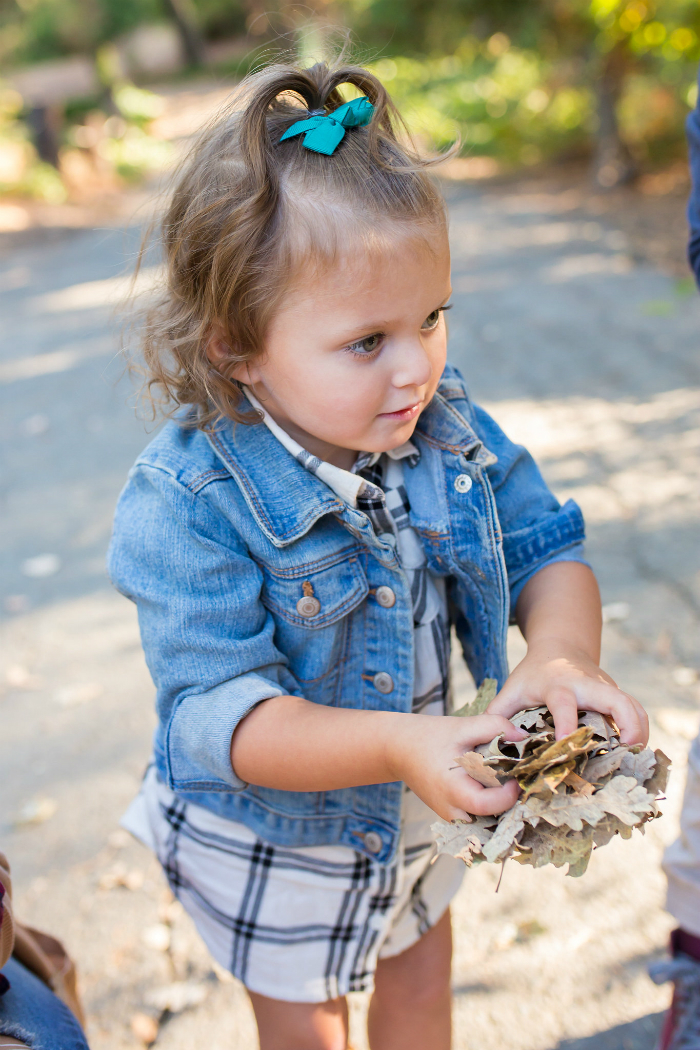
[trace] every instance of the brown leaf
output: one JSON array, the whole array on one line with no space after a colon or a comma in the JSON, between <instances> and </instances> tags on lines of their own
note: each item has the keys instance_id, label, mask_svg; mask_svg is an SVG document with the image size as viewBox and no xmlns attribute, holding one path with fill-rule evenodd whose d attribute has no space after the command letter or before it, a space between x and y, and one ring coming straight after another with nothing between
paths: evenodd
<instances>
[{"instance_id":1,"label":"brown leaf","mask_svg":"<svg viewBox=\"0 0 700 1050\"><path fill-rule=\"evenodd\" d=\"M566 863L570 864L566 876L575 877L581 877L587 869L593 848L591 829L587 828L580 833L574 832L563 838L557 840L552 855L552 862L556 868Z\"/></svg>"},{"instance_id":2,"label":"brown leaf","mask_svg":"<svg viewBox=\"0 0 700 1050\"><path fill-rule=\"evenodd\" d=\"M570 761L564 764L547 769L538 775L533 782L519 777L519 783L523 790L523 802L532 795L537 795L544 798L549 799L559 786L574 769L574 762Z\"/></svg>"},{"instance_id":3,"label":"brown leaf","mask_svg":"<svg viewBox=\"0 0 700 1050\"><path fill-rule=\"evenodd\" d=\"M573 789L575 794L589 796L593 794L594 790L594 786L576 773L572 771L564 778L564 783Z\"/></svg>"},{"instance_id":4,"label":"brown leaf","mask_svg":"<svg viewBox=\"0 0 700 1050\"><path fill-rule=\"evenodd\" d=\"M664 793L666 789L671 763L670 759L659 749L654 752L656 759L656 768L653 777L645 783L644 788L651 794L655 796Z\"/></svg>"},{"instance_id":5,"label":"brown leaf","mask_svg":"<svg viewBox=\"0 0 700 1050\"><path fill-rule=\"evenodd\" d=\"M464 705L453 713L454 716L463 717L470 717L484 713L497 694L497 680L486 678L481 684L473 701Z\"/></svg>"},{"instance_id":6,"label":"brown leaf","mask_svg":"<svg viewBox=\"0 0 700 1050\"><path fill-rule=\"evenodd\" d=\"M614 777L592 797L599 806L629 826L633 826L639 823L639 815L653 812L654 806L654 796L648 793L647 789L637 784L636 778L619 775Z\"/></svg>"},{"instance_id":7,"label":"brown leaf","mask_svg":"<svg viewBox=\"0 0 700 1050\"><path fill-rule=\"evenodd\" d=\"M482 854L482 847L492 836L498 817L475 817L469 825L461 824L457 825L442 821L432 824L431 828L437 844L437 854L444 853L463 860L468 866L472 865L474 858Z\"/></svg>"},{"instance_id":8,"label":"brown leaf","mask_svg":"<svg viewBox=\"0 0 700 1050\"><path fill-rule=\"evenodd\" d=\"M619 821L617 817L611 816L607 816L605 820L601 821L593 830L593 840L597 848L606 845L618 833L623 839L627 839L631 838L633 829L629 826Z\"/></svg>"},{"instance_id":9,"label":"brown leaf","mask_svg":"<svg viewBox=\"0 0 700 1050\"><path fill-rule=\"evenodd\" d=\"M438 851L461 857L468 864L484 861L503 862L512 855L520 863L536 867L569 864L568 874L574 877L584 874L594 845L603 846L616 834L629 839L635 826L643 832L645 823L659 815L655 796L665 788L670 760L661 752L620 744L616 725L594 713L581 712L582 726L561 741L555 741L552 715L543 709L514 716L515 724L523 714L528 725L539 729L518 745L497 738L463 757L470 774L489 779L489 787L515 776L525 792L511 809L498 817L474 818L475 824L456 826L435 824L433 828L438 840Z\"/></svg>"},{"instance_id":10,"label":"brown leaf","mask_svg":"<svg viewBox=\"0 0 700 1050\"><path fill-rule=\"evenodd\" d=\"M657 764L655 753L649 748L646 748L635 754L628 752L624 755L619 767L622 774L626 776L634 776L638 783L642 785L652 777Z\"/></svg>"},{"instance_id":11,"label":"brown leaf","mask_svg":"<svg viewBox=\"0 0 700 1050\"><path fill-rule=\"evenodd\" d=\"M456 759L457 763L478 783L487 788L500 787L501 783L492 768L486 765L482 756L472 751L468 751Z\"/></svg>"},{"instance_id":12,"label":"brown leaf","mask_svg":"<svg viewBox=\"0 0 700 1050\"><path fill-rule=\"evenodd\" d=\"M581 831L583 827L583 822L593 825L597 824L605 815L605 811L598 801L597 795L590 797L572 794L562 794L556 793L550 801L544 801L538 798L531 798L524 804L525 818L528 822L536 824L541 819L556 827L566 826L572 830Z\"/></svg>"},{"instance_id":13,"label":"brown leaf","mask_svg":"<svg viewBox=\"0 0 700 1050\"><path fill-rule=\"evenodd\" d=\"M527 851L515 853L513 858L522 864L540 867L550 863L557 867L569 864L568 876L578 877L585 872L593 845L591 827L586 827L580 832L573 832L565 827L554 829L542 824L537 830L527 827L517 847L517 851Z\"/></svg>"},{"instance_id":14,"label":"brown leaf","mask_svg":"<svg viewBox=\"0 0 700 1050\"><path fill-rule=\"evenodd\" d=\"M622 745L616 749L589 759L583 770L583 775L591 784L597 784L612 772L619 768L624 758L627 753L627 749Z\"/></svg>"},{"instance_id":15,"label":"brown leaf","mask_svg":"<svg viewBox=\"0 0 700 1050\"><path fill-rule=\"evenodd\" d=\"M517 776L527 776L539 772L544 769L575 757L588 751L588 747L593 735L593 730L589 727L582 727L547 747L517 770Z\"/></svg>"},{"instance_id":16,"label":"brown leaf","mask_svg":"<svg viewBox=\"0 0 700 1050\"><path fill-rule=\"evenodd\" d=\"M526 709L519 712L512 716L510 720L515 726L529 731L533 729L541 730L545 729L545 723L543 715L548 714L548 708L544 707L539 707L534 709Z\"/></svg>"},{"instance_id":17,"label":"brown leaf","mask_svg":"<svg viewBox=\"0 0 700 1050\"><path fill-rule=\"evenodd\" d=\"M591 711L579 711L579 726L588 726L592 728L597 736L608 742L616 735L613 724L605 715L599 712Z\"/></svg>"},{"instance_id":18,"label":"brown leaf","mask_svg":"<svg viewBox=\"0 0 700 1050\"><path fill-rule=\"evenodd\" d=\"M483 851L486 860L490 862L500 861L510 856L513 850L515 839L524 827L523 810L523 803L516 802L514 806L504 814L500 818L494 834L484 846Z\"/></svg>"},{"instance_id":19,"label":"brown leaf","mask_svg":"<svg viewBox=\"0 0 700 1050\"><path fill-rule=\"evenodd\" d=\"M552 852L554 844L554 839L549 826L544 832L526 825L524 832L516 847L516 851L512 858L522 865L529 865L535 868L541 867L551 863Z\"/></svg>"}]
</instances>

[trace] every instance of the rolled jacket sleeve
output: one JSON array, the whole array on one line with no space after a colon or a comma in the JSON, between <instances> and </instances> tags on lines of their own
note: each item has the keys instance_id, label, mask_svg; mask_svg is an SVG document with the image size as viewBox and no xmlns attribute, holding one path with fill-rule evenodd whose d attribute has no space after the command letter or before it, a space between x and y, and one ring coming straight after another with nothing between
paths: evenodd
<instances>
[{"instance_id":1,"label":"rolled jacket sleeve","mask_svg":"<svg viewBox=\"0 0 700 1050\"><path fill-rule=\"evenodd\" d=\"M297 690L297 685L274 641L274 621L260 600L262 576L225 514L205 510L203 492L194 493L164 469L142 464L135 466L118 504L107 568L116 587L137 605L142 642L149 670L156 686L159 727L156 734L156 755L162 753L168 785L174 790L236 792L247 785L235 775L230 759L231 736L239 722L261 701ZM207 490L216 505L215 485Z\"/></svg>"},{"instance_id":2,"label":"rolled jacket sleeve","mask_svg":"<svg viewBox=\"0 0 700 1050\"><path fill-rule=\"evenodd\" d=\"M584 554L585 525L580 508L572 499L561 505L546 484L534 460L525 448L510 441L492 417L477 405L473 405L475 430L487 448L497 455L497 461L486 468L495 498L502 535L503 550L510 592L511 623L520 593L530 578L547 565L562 561L573 561L587 564Z\"/></svg>"}]
</instances>

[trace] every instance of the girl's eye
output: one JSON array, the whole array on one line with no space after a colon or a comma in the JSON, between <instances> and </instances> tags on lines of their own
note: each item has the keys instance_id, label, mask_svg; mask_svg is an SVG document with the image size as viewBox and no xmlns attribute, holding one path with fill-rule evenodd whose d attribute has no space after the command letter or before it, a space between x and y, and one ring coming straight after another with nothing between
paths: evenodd
<instances>
[{"instance_id":1,"label":"girl's eye","mask_svg":"<svg viewBox=\"0 0 700 1050\"><path fill-rule=\"evenodd\" d=\"M432 330L436 328L439 322L440 314L444 311L450 309L450 305L445 305L431 312L426 319L421 327L422 330Z\"/></svg>"},{"instance_id":2,"label":"girl's eye","mask_svg":"<svg viewBox=\"0 0 700 1050\"><path fill-rule=\"evenodd\" d=\"M346 350L361 357L369 357L380 347L383 337L382 333L376 333L355 342L346 347Z\"/></svg>"}]
</instances>

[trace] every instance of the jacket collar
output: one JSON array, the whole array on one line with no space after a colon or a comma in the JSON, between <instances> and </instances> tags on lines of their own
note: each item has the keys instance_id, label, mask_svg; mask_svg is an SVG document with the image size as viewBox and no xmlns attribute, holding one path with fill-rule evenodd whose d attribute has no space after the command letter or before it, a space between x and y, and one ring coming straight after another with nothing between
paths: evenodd
<instances>
[{"instance_id":1,"label":"jacket collar","mask_svg":"<svg viewBox=\"0 0 700 1050\"><path fill-rule=\"evenodd\" d=\"M284 547L299 539L323 516L331 514L343 520L353 534L373 546L378 545L372 527L366 515L342 500L323 480L307 470L280 442L265 424L238 424L227 421L207 429L206 436L209 444L236 481L259 528L276 547ZM418 431L429 443L485 464L494 461L468 422L446 398L437 393L420 418Z\"/></svg>"},{"instance_id":2,"label":"jacket collar","mask_svg":"<svg viewBox=\"0 0 700 1050\"><path fill-rule=\"evenodd\" d=\"M487 449L469 422L458 410L454 403L441 392L442 384L418 420L417 431L428 443L450 452L463 455L468 459L478 463L482 466L487 466L497 461L497 457Z\"/></svg>"}]
</instances>

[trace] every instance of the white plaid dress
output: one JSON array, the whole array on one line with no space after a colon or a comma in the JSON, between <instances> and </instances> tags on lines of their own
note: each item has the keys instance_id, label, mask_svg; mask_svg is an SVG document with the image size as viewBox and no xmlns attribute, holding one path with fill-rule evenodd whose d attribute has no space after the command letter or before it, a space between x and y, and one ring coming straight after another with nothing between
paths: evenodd
<instances>
[{"instance_id":1,"label":"white plaid dress","mask_svg":"<svg viewBox=\"0 0 700 1050\"><path fill-rule=\"evenodd\" d=\"M435 860L430 824L436 815L407 788L403 797L401 839L394 862L385 866L346 846L289 848L272 845L241 825L179 798L159 780L154 767L149 767L140 792L123 818L123 825L156 852L174 892L192 918L214 959L256 993L285 1001L320 1002L358 991L372 991L377 960L404 952L441 918L461 883L465 865L444 854ZM248 399L262 412L268 427L293 456L349 503L368 514L377 534L393 533L401 565L412 588L415 638L414 711L438 715L446 713L449 697L449 627L444 580L430 574L421 542L408 523L409 504L403 484L403 463L420 454L410 442L387 454L360 454L351 473L313 457L280 428L247 391Z\"/></svg>"}]
</instances>

